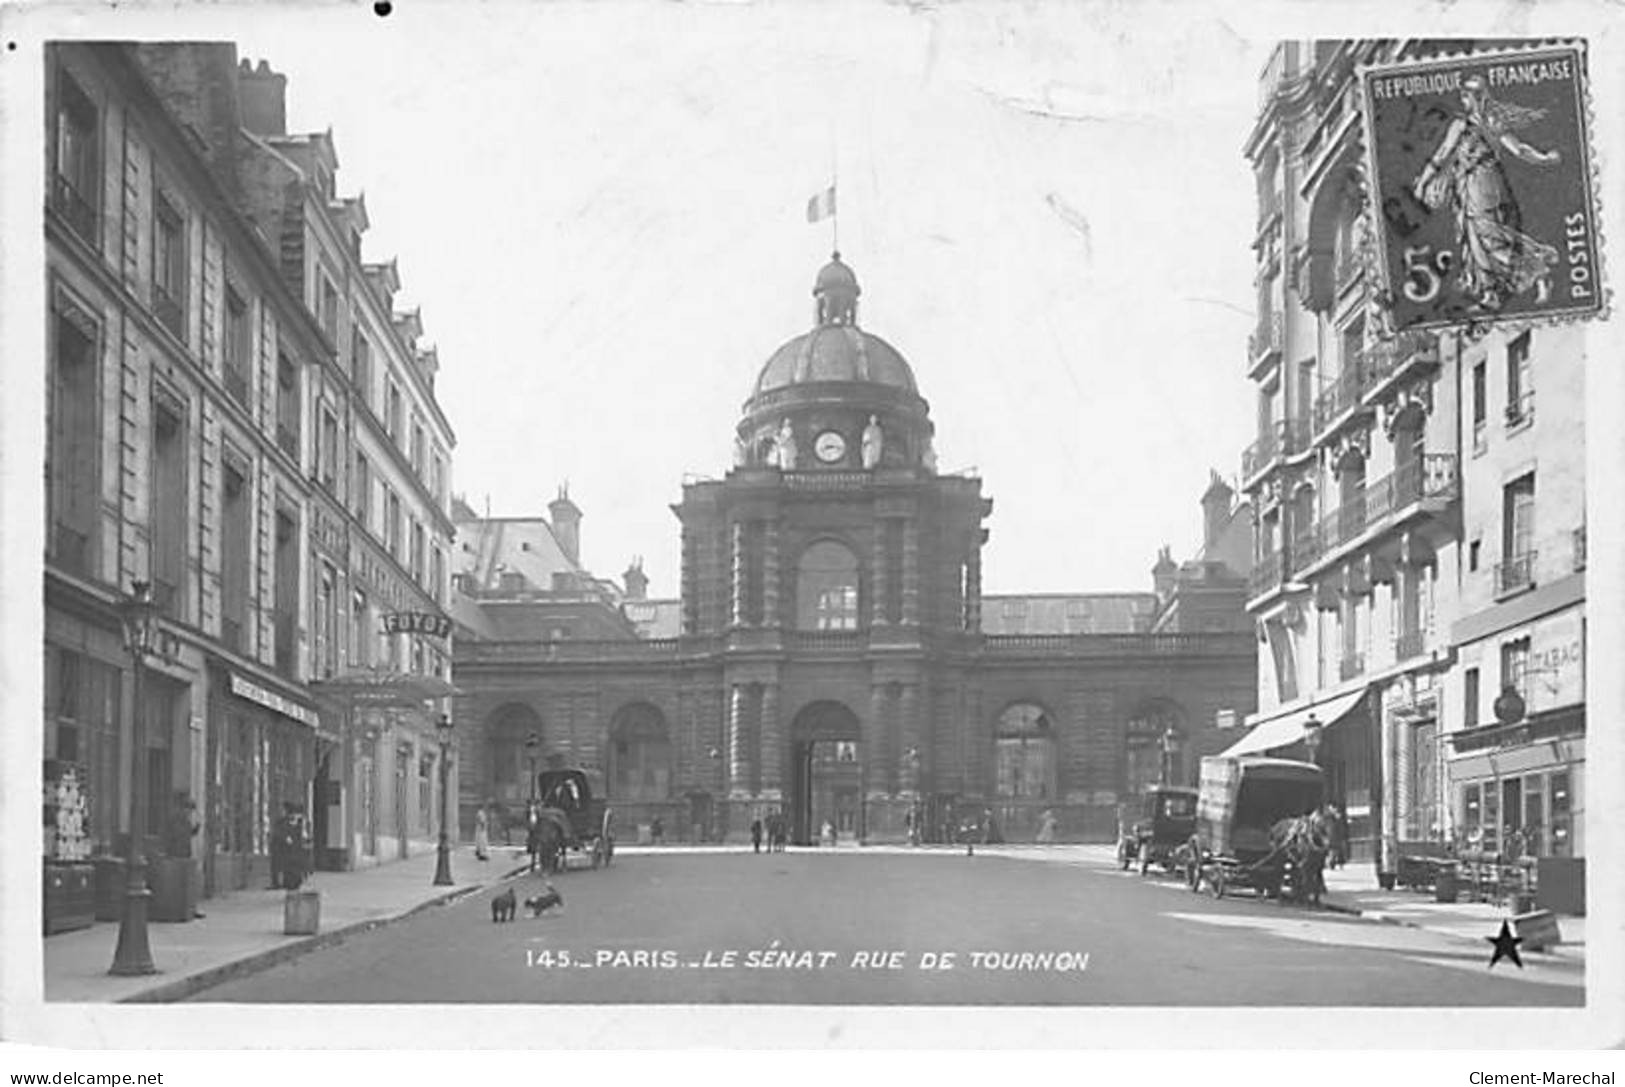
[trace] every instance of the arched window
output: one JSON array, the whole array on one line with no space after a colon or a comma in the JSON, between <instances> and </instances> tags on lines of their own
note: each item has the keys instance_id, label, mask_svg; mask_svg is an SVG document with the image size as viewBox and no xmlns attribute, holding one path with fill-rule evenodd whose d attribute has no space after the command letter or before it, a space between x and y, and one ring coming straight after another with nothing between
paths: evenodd
<instances>
[{"instance_id":1,"label":"arched window","mask_svg":"<svg viewBox=\"0 0 1625 1087\"><path fill-rule=\"evenodd\" d=\"M636 703L616 713L611 732L609 758L609 797L618 802L666 800L670 790L671 747L666 720L657 708L646 703Z\"/></svg>"},{"instance_id":2,"label":"arched window","mask_svg":"<svg viewBox=\"0 0 1625 1087\"><path fill-rule=\"evenodd\" d=\"M1191 785L1185 758L1186 733L1183 709L1167 699L1153 699L1140 705L1129 717L1126 739L1125 789L1130 793L1137 793L1152 785L1163 784ZM1284 634L1277 622L1270 632L1273 647L1289 643L1273 638L1277 634Z\"/></svg>"},{"instance_id":3,"label":"arched window","mask_svg":"<svg viewBox=\"0 0 1625 1087\"><path fill-rule=\"evenodd\" d=\"M487 730L487 749L489 757L490 797L504 804L524 803L530 796L529 759L541 756L542 721L532 708L523 704L511 703L496 711ZM533 734L539 739L535 751L527 751L526 742Z\"/></svg>"},{"instance_id":4,"label":"arched window","mask_svg":"<svg viewBox=\"0 0 1625 1087\"><path fill-rule=\"evenodd\" d=\"M1056 765L1054 732L1047 712L1035 703L1016 703L1006 708L999 716L996 729L996 794L1001 800L1020 799L1050 800L1056 796Z\"/></svg>"},{"instance_id":5,"label":"arched window","mask_svg":"<svg viewBox=\"0 0 1625 1087\"><path fill-rule=\"evenodd\" d=\"M859 567L857 558L849 548L834 540L822 540L810 546L802 553L798 566L797 611L798 628L816 630L856 630L859 624Z\"/></svg>"}]
</instances>

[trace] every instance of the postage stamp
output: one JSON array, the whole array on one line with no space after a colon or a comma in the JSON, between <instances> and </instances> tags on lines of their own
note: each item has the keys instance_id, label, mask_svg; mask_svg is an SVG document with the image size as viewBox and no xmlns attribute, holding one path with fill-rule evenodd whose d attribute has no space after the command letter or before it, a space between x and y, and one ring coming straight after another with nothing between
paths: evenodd
<instances>
[{"instance_id":1,"label":"postage stamp","mask_svg":"<svg viewBox=\"0 0 1625 1087\"><path fill-rule=\"evenodd\" d=\"M1585 52L1581 43L1508 52L1481 53L1370 67L1360 72L1368 169L1371 182L1379 268L1395 331L1542 319L1584 319L1598 316L1605 305L1600 263L1600 236L1587 123Z\"/></svg>"}]
</instances>

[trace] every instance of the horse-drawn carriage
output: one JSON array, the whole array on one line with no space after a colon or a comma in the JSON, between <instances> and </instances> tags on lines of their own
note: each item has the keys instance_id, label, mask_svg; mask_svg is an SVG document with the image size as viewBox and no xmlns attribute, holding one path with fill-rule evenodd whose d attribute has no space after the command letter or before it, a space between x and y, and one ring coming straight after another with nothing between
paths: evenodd
<instances>
[{"instance_id":1,"label":"horse-drawn carriage","mask_svg":"<svg viewBox=\"0 0 1625 1087\"><path fill-rule=\"evenodd\" d=\"M578 769L550 769L537 774L536 787L539 806L536 813L536 825L527 831L527 847L544 871L555 872L568 867L572 854L595 869L610 864L614 855L615 843L612 811L604 797L594 797L586 774Z\"/></svg>"},{"instance_id":2,"label":"horse-drawn carriage","mask_svg":"<svg viewBox=\"0 0 1625 1087\"><path fill-rule=\"evenodd\" d=\"M1185 787L1160 785L1148 787L1135 804L1120 805L1118 816L1119 821L1117 858L1123 871L1137 863L1141 875L1147 875L1155 864L1170 874L1181 869L1188 856L1189 845L1196 826L1197 790Z\"/></svg>"},{"instance_id":3,"label":"horse-drawn carriage","mask_svg":"<svg viewBox=\"0 0 1625 1087\"><path fill-rule=\"evenodd\" d=\"M1217 898L1236 888L1250 888L1258 895L1301 901L1318 901L1329 834L1321 812L1325 782L1320 767L1310 763L1258 756L1204 758L1201 764L1195 828L1185 872L1190 890L1199 892L1205 884Z\"/></svg>"}]
</instances>

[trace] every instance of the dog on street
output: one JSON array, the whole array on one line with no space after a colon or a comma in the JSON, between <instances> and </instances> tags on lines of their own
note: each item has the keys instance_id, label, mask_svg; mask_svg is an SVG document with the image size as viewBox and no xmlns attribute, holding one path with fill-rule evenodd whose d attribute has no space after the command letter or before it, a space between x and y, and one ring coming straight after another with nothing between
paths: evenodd
<instances>
[{"instance_id":1,"label":"dog on street","mask_svg":"<svg viewBox=\"0 0 1625 1087\"><path fill-rule=\"evenodd\" d=\"M491 898L491 910L493 923L514 921L517 910L517 897L513 888L509 887L503 893Z\"/></svg>"},{"instance_id":2,"label":"dog on street","mask_svg":"<svg viewBox=\"0 0 1625 1087\"><path fill-rule=\"evenodd\" d=\"M525 900L525 905L530 910L531 918L540 917L547 909L556 906L562 911L564 902L562 896L551 884L547 884L542 894Z\"/></svg>"}]
</instances>

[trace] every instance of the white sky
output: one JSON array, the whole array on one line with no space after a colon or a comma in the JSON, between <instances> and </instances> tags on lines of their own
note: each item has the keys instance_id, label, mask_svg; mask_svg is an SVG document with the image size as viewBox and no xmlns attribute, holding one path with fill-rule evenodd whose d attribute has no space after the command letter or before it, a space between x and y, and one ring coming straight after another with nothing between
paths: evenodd
<instances>
[{"instance_id":1,"label":"white sky","mask_svg":"<svg viewBox=\"0 0 1625 1087\"><path fill-rule=\"evenodd\" d=\"M988 591L1147 589L1157 545L1187 556L1200 542L1199 498L1211 466L1231 476L1254 423L1243 353L1251 312L1253 189L1240 149L1255 112L1257 74L1268 52L1191 7L1161 23L1084 5L909 7L874 4L468 6L427 35L408 1L389 18L293 19L239 38L240 52L286 73L292 130L334 129L341 192L365 190L371 221L366 258L399 257L405 304L422 303L427 339L439 344L441 402L457 433L455 486L497 515L541 514L563 479L583 511L583 560L600 575L617 575L641 553L656 595L677 594L678 524L669 511L685 472L721 475L730 463L732 428L760 367L779 344L811 327L811 281L832 247L829 223L806 224L804 206L838 162L841 248L864 288L859 322L902 350L931 406L942 470L978 467L995 505L984 571Z\"/></svg>"}]
</instances>

